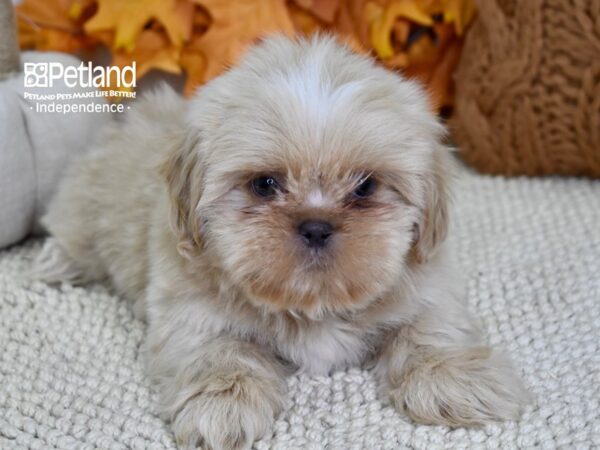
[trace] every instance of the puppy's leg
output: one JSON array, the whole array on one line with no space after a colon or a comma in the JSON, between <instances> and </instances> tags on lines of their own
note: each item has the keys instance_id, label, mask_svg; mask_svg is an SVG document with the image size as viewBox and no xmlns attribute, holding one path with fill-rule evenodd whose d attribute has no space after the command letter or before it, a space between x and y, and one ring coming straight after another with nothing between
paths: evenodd
<instances>
[{"instance_id":1,"label":"puppy's leg","mask_svg":"<svg viewBox=\"0 0 600 450\"><path fill-rule=\"evenodd\" d=\"M412 324L404 327L394 334L384 349L377 370L389 387L392 402L398 410L405 413L413 420L420 423L453 426L477 425L496 420L511 420L518 419L522 405L529 401L529 396L507 357L483 344L476 326L471 320L465 308L457 303L450 300L443 308L431 308ZM447 308L453 306L453 311Z\"/></svg>"},{"instance_id":2,"label":"puppy's leg","mask_svg":"<svg viewBox=\"0 0 600 450\"><path fill-rule=\"evenodd\" d=\"M85 271L64 249L55 237L48 237L44 243L42 249L35 259L32 268L27 275L30 279L44 281L48 283L57 283L61 282L82 283L86 281Z\"/></svg>"},{"instance_id":3,"label":"puppy's leg","mask_svg":"<svg viewBox=\"0 0 600 450\"><path fill-rule=\"evenodd\" d=\"M284 374L283 368L274 357L256 345L230 337L220 336L195 341L195 346L180 345L184 336L176 331L167 341L150 349L150 367L159 381L163 401L162 410L165 419L170 420L178 445L193 449L199 443L213 450L247 449L270 429L275 418L282 409L285 401Z\"/></svg>"}]
</instances>

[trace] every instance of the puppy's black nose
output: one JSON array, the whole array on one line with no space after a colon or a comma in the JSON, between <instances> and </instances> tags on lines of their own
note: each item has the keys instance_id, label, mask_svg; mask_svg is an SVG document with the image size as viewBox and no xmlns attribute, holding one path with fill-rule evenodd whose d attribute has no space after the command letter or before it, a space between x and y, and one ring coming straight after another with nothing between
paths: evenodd
<instances>
[{"instance_id":1,"label":"puppy's black nose","mask_svg":"<svg viewBox=\"0 0 600 450\"><path fill-rule=\"evenodd\" d=\"M329 223L324 221L308 220L301 223L298 228L298 232L302 237L306 245L310 248L321 248L325 246L326 242L333 232L333 226Z\"/></svg>"}]
</instances>

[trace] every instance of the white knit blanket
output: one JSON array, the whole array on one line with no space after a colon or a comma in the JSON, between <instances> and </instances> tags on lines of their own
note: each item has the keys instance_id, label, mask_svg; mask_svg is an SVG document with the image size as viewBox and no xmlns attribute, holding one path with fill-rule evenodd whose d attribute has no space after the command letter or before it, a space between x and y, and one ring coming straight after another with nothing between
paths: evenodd
<instances>
[{"instance_id":1,"label":"white knit blanket","mask_svg":"<svg viewBox=\"0 0 600 450\"><path fill-rule=\"evenodd\" d=\"M384 399L378 398L372 376L359 368L322 378L294 377L289 379L290 398L286 412L276 421L272 435L255 444L255 449L360 449L557 448L600 449L600 181L555 178L539 179L508 179L477 176L464 171L456 184L451 240L468 283L468 299L471 309L482 318L492 344L508 350L537 400L518 422L489 425L482 429L451 429L443 427L416 426L397 414ZM101 286L55 288L22 279L42 242L33 241L0 253L0 449L171 449L175 446L169 429L156 415L156 395L145 376L139 350L145 326L134 318L129 307Z\"/></svg>"}]
</instances>

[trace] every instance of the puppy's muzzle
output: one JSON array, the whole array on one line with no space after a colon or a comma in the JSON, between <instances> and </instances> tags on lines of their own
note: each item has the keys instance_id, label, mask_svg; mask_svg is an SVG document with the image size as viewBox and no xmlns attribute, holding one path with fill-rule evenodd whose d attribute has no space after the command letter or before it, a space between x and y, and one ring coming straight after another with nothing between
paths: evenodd
<instances>
[{"instance_id":1,"label":"puppy's muzzle","mask_svg":"<svg viewBox=\"0 0 600 450\"><path fill-rule=\"evenodd\" d=\"M333 227L329 222L318 220L307 220L298 225L298 232L307 247L317 249L324 248L329 240L334 231Z\"/></svg>"}]
</instances>

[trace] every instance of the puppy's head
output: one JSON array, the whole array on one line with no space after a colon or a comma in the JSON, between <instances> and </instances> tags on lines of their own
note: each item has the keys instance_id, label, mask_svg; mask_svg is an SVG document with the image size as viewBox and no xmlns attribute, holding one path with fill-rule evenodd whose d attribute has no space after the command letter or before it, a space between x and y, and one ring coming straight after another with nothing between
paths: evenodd
<instances>
[{"instance_id":1,"label":"puppy's head","mask_svg":"<svg viewBox=\"0 0 600 450\"><path fill-rule=\"evenodd\" d=\"M428 109L424 93L418 86L375 66L370 60L353 54L330 39L318 38L304 42L273 37L252 50L239 66L205 86L192 102L188 116L190 135L171 156L166 173L173 204L173 224L180 241L180 251L189 258L210 258L233 284L239 287L254 303L276 309L300 311L313 318L326 311L346 311L364 307L398 283L409 268L426 262L446 235L445 148L439 143L444 131Z\"/></svg>"}]
</instances>

